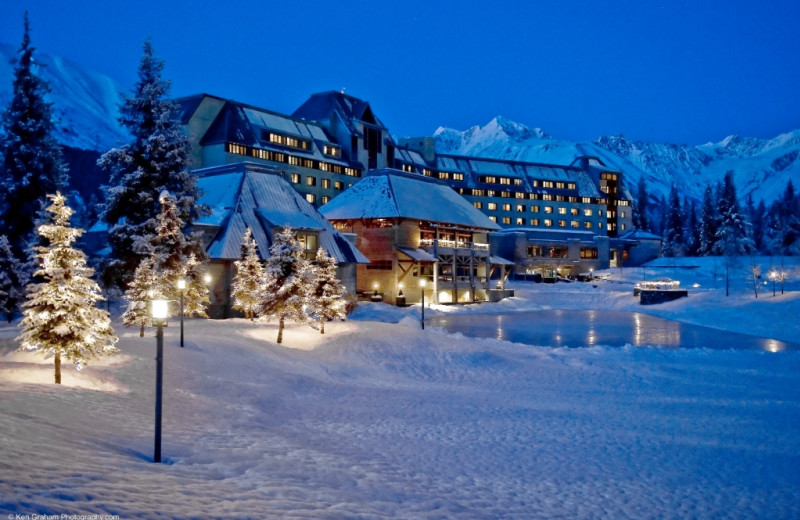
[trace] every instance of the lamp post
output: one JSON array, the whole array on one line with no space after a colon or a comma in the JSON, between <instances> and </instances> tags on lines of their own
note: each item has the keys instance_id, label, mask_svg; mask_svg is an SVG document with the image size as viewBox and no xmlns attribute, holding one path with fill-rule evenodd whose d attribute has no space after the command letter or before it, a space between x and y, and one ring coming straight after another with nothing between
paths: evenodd
<instances>
[{"instance_id":1,"label":"lamp post","mask_svg":"<svg viewBox=\"0 0 800 520\"><path fill-rule=\"evenodd\" d=\"M180 295L180 347L183 348L184 346L184 293L186 286L186 279L179 279L177 283Z\"/></svg>"},{"instance_id":2,"label":"lamp post","mask_svg":"<svg viewBox=\"0 0 800 520\"><path fill-rule=\"evenodd\" d=\"M153 300L151 303L151 312L154 324L157 328L156 383L155 410L155 430L154 453L154 462L161 463L161 437L162 415L162 398L163 376L163 328L166 323L168 312L168 302L165 300Z\"/></svg>"},{"instance_id":3,"label":"lamp post","mask_svg":"<svg viewBox=\"0 0 800 520\"><path fill-rule=\"evenodd\" d=\"M425 300L424 295L425 297L425 290L426 282L425 278L420 280L421 294L422 294L421 301L421 329L424 330L424 316Z\"/></svg>"},{"instance_id":4,"label":"lamp post","mask_svg":"<svg viewBox=\"0 0 800 520\"><path fill-rule=\"evenodd\" d=\"M774 270L769 272L769 277L772 281L773 285L773 297L777 296L776 295L776 290L775 286L776 278L776 273Z\"/></svg>"}]
</instances>

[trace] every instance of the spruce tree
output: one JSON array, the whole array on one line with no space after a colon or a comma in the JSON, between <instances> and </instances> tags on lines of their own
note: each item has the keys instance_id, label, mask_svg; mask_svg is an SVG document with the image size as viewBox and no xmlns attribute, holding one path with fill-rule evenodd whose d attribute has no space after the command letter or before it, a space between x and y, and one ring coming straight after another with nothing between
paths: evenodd
<instances>
[{"instance_id":1,"label":"spruce tree","mask_svg":"<svg viewBox=\"0 0 800 520\"><path fill-rule=\"evenodd\" d=\"M22 349L39 351L47 357L54 356L55 384L61 384L61 363L62 357L75 363L79 369L90 360L100 355L114 354L119 350L114 346L118 339L115 335L107 312L96 307L96 303L103 299L98 285L90 278L94 270L86 266L86 256L80 251L72 247L73 242L84 233L84 229L72 228L69 223L72 211L65 203L66 199L59 193L48 196L53 203L45 209L52 214L51 223L39 226L38 233L50 244L36 247L40 268L35 274L43 279L42 283L29 285L21 324L22 332L19 337Z\"/></svg>"},{"instance_id":2,"label":"spruce tree","mask_svg":"<svg viewBox=\"0 0 800 520\"><path fill-rule=\"evenodd\" d=\"M701 240L701 228L698 216L696 203L693 199L691 201L684 199L684 208L688 208L687 225L684 230L684 234L686 245L686 250L685 254L689 256L698 256Z\"/></svg>"},{"instance_id":3,"label":"spruce tree","mask_svg":"<svg viewBox=\"0 0 800 520\"><path fill-rule=\"evenodd\" d=\"M633 226L643 231L650 231L650 227L649 218L647 214L649 205L649 195L647 191L646 182L643 175L639 180L637 187L637 196L635 208L636 210L633 215Z\"/></svg>"},{"instance_id":4,"label":"spruce tree","mask_svg":"<svg viewBox=\"0 0 800 520\"><path fill-rule=\"evenodd\" d=\"M304 258L304 250L291 228L287 227L274 236L274 242L270 249L270 256L266 261L263 287L264 287L260 320L278 319L279 325L277 343L282 343L283 332L285 320L306 321L307 317L304 309L311 286L308 261Z\"/></svg>"},{"instance_id":5,"label":"spruce tree","mask_svg":"<svg viewBox=\"0 0 800 520\"><path fill-rule=\"evenodd\" d=\"M11 323L20 303L24 297L24 281L26 277L21 264L14 255L7 239L4 235L0 235L0 312L4 312L9 323Z\"/></svg>"},{"instance_id":6,"label":"spruce tree","mask_svg":"<svg viewBox=\"0 0 800 520\"><path fill-rule=\"evenodd\" d=\"M186 227L200 215L201 209L195 204L199 196L196 177L189 172L189 142L177 117L177 105L168 99L170 84L160 76L165 63L153 56L151 41L144 42L144 52L138 71L139 80L135 86L132 96L125 99L120 109L120 123L133 137L133 142L106 152L97 163L110 172L109 186L105 187L106 200L101 213L102 220L109 225L109 240L111 252L103 273L105 284L123 288L142 258L149 253L142 237L155 235L160 193L166 189L175 196L180 219ZM195 245L195 253L202 255L199 246Z\"/></svg>"},{"instance_id":7,"label":"spruce tree","mask_svg":"<svg viewBox=\"0 0 800 520\"><path fill-rule=\"evenodd\" d=\"M732 172L727 172L722 183L718 203L720 218L716 236L716 240L712 249L714 253L726 256L726 296L729 296L730 282L730 271L735 267L736 259L739 255L752 253L753 249L752 242L748 236L749 223L740 208L733 179Z\"/></svg>"},{"instance_id":8,"label":"spruce tree","mask_svg":"<svg viewBox=\"0 0 800 520\"><path fill-rule=\"evenodd\" d=\"M337 318L344 318L346 314L346 303L344 299L345 289L336 277L336 270L337 264L335 259L327 254L324 249L319 248L316 255L316 263L311 270L313 282L308 298L307 313L319 320L320 333L324 334L324 322ZM310 321L313 327L316 322Z\"/></svg>"},{"instance_id":9,"label":"spruce tree","mask_svg":"<svg viewBox=\"0 0 800 520\"><path fill-rule=\"evenodd\" d=\"M203 279L205 268L204 264L198 260L196 255L192 251L186 261L184 273L184 278L186 282L186 287L184 291L184 315L189 317L196 316L207 318L206 308L209 304L209 290Z\"/></svg>"},{"instance_id":10,"label":"spruce tree","mask_svg":"<svg viewBox=\"0 0 800 520\"><path fill-rule=\"evenodd\" d=\"M0 135L4 135L0 142L0 234L6 235L15 256L20 259L25 258L29 244L34 246L36 222L47 203L47 194L65 189L68 181L67 169L63 160L61 148L53 136L55 128L51 104L45 101L45 96L50 91L48 83L35 74L34 48L31 44L27 11L24 20L24 34L14 72L12 100L0 119Z\"/></svg>"},{"instance_id":11,"label":"spruce tree","mask_svg":"<svg viewBox=\"0 0 800 520\"><path fill-rule=\"evenodd\" d=\"M151 311L149 302L155 299L164 298L160 293L161 283L155 270L156 257L153 253L141 260L125 293L124 298L129 302L127 309L122 315L123 324L127 326L140 326L140 337L144 336L145 327L152 323Z\"/></svg>"},{"instance_id":12,"label":"spruce tree","mask_svg":"<svg viewBox=\"0 0 800 520\"><path fill-rule=\"evenodd\" d=\"M262 290L264 271L258 254L257 245L252 236L249 226L244 233L240 260L235 262L236 272L234 276L232 286L233 308L244 312L245 317L252 321L263 299Z\"/></svg>"},{"instance_id":13,"label":"spruce tree","mask_svg":"<svg viewBox=\"0 0 800 520\"><path fill-rule=\"evenodd\" d=\"M713 191L710 185L705 188L702 206L700 220L700 242L698 250L698 254L705 256L713 255L713 247L716 240L717 231L719 224L719 215Z\"/></svg>"},{"instance_id":14,"label":"spruce tree","mask_svg":"<svg viewBox=\"0 0 800 520\"><path fill-rule=\"evenodd\" d=\"M669 257L682 256L685 254L684 221L680 199L675 184L673 184L670 191L668 210L666 214L663 236L661 255Z\"/></svg>"}]
</instances>

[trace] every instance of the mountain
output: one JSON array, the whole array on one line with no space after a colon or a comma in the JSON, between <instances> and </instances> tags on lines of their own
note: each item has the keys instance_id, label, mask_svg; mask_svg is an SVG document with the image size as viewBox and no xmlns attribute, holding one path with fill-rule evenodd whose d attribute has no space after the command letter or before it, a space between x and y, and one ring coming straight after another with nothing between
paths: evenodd
<instances>
[{"instance_id":1,"label":"mountain","mask_svg":"<svg viewBox=\"0 0 800 520\"><path fill-rule=\"evenodd\" d=\"M756 202L763 199L767 205L782 194L788 180L800 176L800 129L767 140L730 136L717 143L709 143L697 146L632 141L621 135L601 137L590 143L579 143L553 138L539 128L533 129L502 117L496 117L484 126L475 126L463 131L440 127L434 133L437 152L444 153L556 164L569 164L579 155L596 155L610 167L623 171L628 189L633 193L640 178L644 177L651 195L655 200L661 195L667 196L672 183L680 187L685 195L701 201L706 185L720 181L729 170L733 172L739 195L744 201L750 193Z\"/></svg>"},{"instance_id":2,"label":"mountain","mask_svg":"<svg viewBox=\"0 0 800 520\"><path fill-rule=\"evenodd\" d=\"M103 152L129 139L125 130L121 128L117 121L119 114L118 106L121 102L124 90L118 83L106 75L88 70L70 61L57 56L51 56L35 51L34 56L38 66L38 74L49 83L51 91L46 98L52 103L57 122L56 139L62 144L75 149ZM0 108L4 110L8 105L12 95L12 90L14 65L11 61L17 58L17 48L0 42Z\"/></svg>"}]
</instances>

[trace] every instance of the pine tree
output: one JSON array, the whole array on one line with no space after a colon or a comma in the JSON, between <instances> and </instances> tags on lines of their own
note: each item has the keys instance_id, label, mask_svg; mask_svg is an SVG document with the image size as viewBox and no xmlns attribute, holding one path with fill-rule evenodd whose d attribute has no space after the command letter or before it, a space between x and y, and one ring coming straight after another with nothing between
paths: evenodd
<instances>
[{"instance_id":1,"label":"pine tree","mask_svg":"<svg viewBox=\"0 0 800 520\"><path fill-rule=\"evenodd\" d=\"M713 249L719 224L719 217L715 198L710 184L704 192L700 221L700 244L698 250L698 254L705 256L713 254Z\"/></svg>"},{"instance_id":2,"label":"pine tree","mask_svg":"<svg viewBox=\"0 0 800 520\"><path fill-rule=\"evenodd\" d=\"M240 260L235 262L236 272L232 283L233 303L233 308L243 311L247 319L253 320L258 308L263 300L262 287L264 272L258 253L257 245L248 226L244 234Z\"/></svg>"},{"instance_id":3,"label":"pine tree","mask_svg":"<svg viewBox=\"0 0 800 520\"><path fill-rule=\"evenodd\" d=\"M165 63L153 56L152 44L149 40L144 43L144 53L138 71L139 79L131 97L126 98L122 104L120 122L133 136L133 142L105 153L98 162L101 167L110 171L110 185L105 187L106 199L100 218L109 225L109 240L111 252L103 274L105 283L109 286L124 287L141 259L149 253L142 238L156 234L156 216L159 212L159 195L165 189L175 196L180 219L186 227L201 214L201 208L195 205L199 195L196 177L188 171L190 145L177 117L177 105L168 99L170 84L160 76ZM195 244L194 253L202 255L200 248Z\"/></svg>"},{"instance_id":4,"label":"pine tree","mask_svg":"<svg viewBox=\"0 0 800 520\"><path fill-rule=\"evenodd\" d=\"M79 369L90 360L100 355L114 354L119 350L113 345L119 340L115 335L107 312L96 307L96 303L103 299L98 285L90 278L94 270L86 266L86 256L80 251L73 248L72 244L85 230L70 227L69 221L73 212L65 203L65 198L59 193L47 196L53 203L45 209L52 214L52 223L43 225L38 228L39 235L48 241L50 245L36 247L41 268L35 274L43 278L45 282L29 285L21 324L21 349L40 351L47 357L54 356L55 372L55 384L61 384L61 358L74 362Z\"/></svg>"},{"instance_id":5,"label":"pine tree","mask_svg":"<svg viewBox=\"0 0 800 520\"><path fill-rule=\"evenodd\" d=\"M24 297L24 281L26 277L20 262L14 255L7 239L4 235L0 235L0 312L4 312L9 323L11 323L20 303Z\"/></svg>"},{"instance_id":6,"label":"pine tree","mask_svg":"<svg viewBox=\"0 0 800 520\"><path fill-rule=\"evenodd\" d=\"M689 256L698 256L701 240L701 227L697 212L697 203L693 200L690 201L685 199L684 202L684 208L688 208L687 226L684 230L684 234L686 243L686 250L685 254Z\"/></svg>"},{"instance_id":7,"label":"pine tree","mask_svg":"<svg viewBox=\"0 0 800 520\"><path fill-rule=\"evenodd\" d=\"M747 215L751 224L751 237L753 241L755 249L762 252L764 244L764 220L766 209L763 198L756 207L752 198L752 193L749 193L746 206L747 210Z\"/></svg>"},{"instance_id":8,"label":"pine tree","mask_svg":"<svg viewBox=\"0 0 800 520\"><path fill-rule=\"evenodd\" d=\"M633 214L633 226L643 231L650 231L650 225L649 218L647 214L649 205L649 195L647 191L646 182L643 175L639 180L637 187L637 196L635 208L636 210Z\"/></svg>"},{"instance_id":9,"label":"pine tree","mask_svg":"<svg viewBox=\"0 0 800 520\"><path fill-rule=\"evenodd\" d=\"M666 257L683 256L685 253L685 242L683 230L684 226L684 221L680 199L675 184L673 184L670 191L669 200L669 204L664 228L661 255Z\"/></svg>"},{"instance_id":10,"label":"pine tree","mask_svg":"<svg viewBox=\"0 0 800 520\"><path fill-rule=\"evenodd\" d=\"M184 291L184 315L189 317L194 316L199 316L205 318L209 318L205 310L209 304L209 290L203 279L205 269L204 264L197 259L194 252L190 253L185 265L184 276L186 283L186 287Z\"/></svg>"},{"instance_id":11,"label":"pine tree","mask_svg":"<svg viewBox=\"0 0 800 520\"><path fill-rule=\"evenodd\" d=\"M183 223L179 215L176 199L167 191L163 191L160 196L161 210L156 219L157 223L155 235L142 238L147 240L149 248L155 256L156 260L154 268L162 285L160 291L163 297L169 300L177 301L179 297L178 280L185 279L187 259L193 251L182 231ZM139 249L145 249L144 245Z\"/></svg>"},{"instance_id":12,"label":"pine tree","mask_svg":"<svg viewBox=\"0 0 800 520\"><path fill-rule=\"evenodd\" d=\"M312 270L313 284L308 298L307 313L319 319L320 334L324 334L324 322L337 318L344 318L346 314L346 303L344 299L345 289L336 277L336 270L337 264L335 259L328 255L325 249L319 248L316 255L316 264ZM311 320L311 324L316 323Z\"/></svg>"},{"instance_id":13,"label":"pine tree","mask_svg":"<svg viewBox=\"0 0 800 520\"><path fill-rule=\"evenodd\" d=\"M718 204L720 219L715 242L713 246L713 253L726 256L726 297L729 293L730 271L734 266L738 255L747 254L753 251L752 241L748 238L748 230L749 224L740 209L733 179L732 172L727 172L724 178L719 197Z\"/></svg>"},{"instance_id":14,"label":"pine tree","mask_svg":"<svg viewBox=\"0 0 800 520\"><path fill-rule=\"evenodd\" d=\"M259 319L279 319L279 326L277 344L282 342L285 320L306 321L307 317L304 308L311 283L308 262L304 257L304 250L292 229L287 227L274 236L274 242L270 249L270 256L266 261L263 287L264 287L261 309L262 314Z\"/></svg>"},{"instance_id":15,"label":"pine tree","mask_svg":"<svg viewBox=\"0 0 800 520\"><path fill-rule=\"evenodd\" d=\"M149 301L164 297L160 293L161 282L155 270L156 257L154 253L141 260L129 285L124 297L129 302L127 310L122 314L122 321L127 326L138 325L140 329L140 337L144 336L145 327L152 323Z\"/></svg>"},{"instance_id":16,"label":"pine tree","mask_svg":"<svg viewBox=\"0 0 800 520\"><path fill-rule=\"evenodd\" d=\"M14 73L12 100L0 119L0 135L5 136L0 141L0 234L6 235L16 258L24 258L29 244L35 240L36 221L47 202L46 195L66 188L68 180L67 169L62 157L62 150L53 136L55 128L51 104L45 101L45 95L50 91L49 85L35 74L34 48L31 44L27 11L24 20L24 35Z\"/></svg>"}]
</instances>

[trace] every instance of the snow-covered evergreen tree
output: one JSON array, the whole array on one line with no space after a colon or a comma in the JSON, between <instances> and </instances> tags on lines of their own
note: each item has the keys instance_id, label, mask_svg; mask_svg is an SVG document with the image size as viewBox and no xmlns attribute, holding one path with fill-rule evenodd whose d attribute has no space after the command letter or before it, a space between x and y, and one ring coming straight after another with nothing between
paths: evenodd
<instances>
[{"instance_id":1,"label":"snow-covered evergreen tree","mask_svg":"<svg viewBox=\"0 0 800 520\"><path fill-rule=\"evenodd\" d=\"M151 300L163 298L161 291L162 283L155 270L156 257L152 252L150 255L142 259L137 267L133 278L129 284L124 296L129 303L127 309L122 316L123 323L127 326L140 326L140 337L144 336L145 327L152 323L151 312L149 306Z\"/></svg>"},{"instance_id":2,"label":"snow-covered evergreen tree","mask_svg":"<svg viewBox=\"0 0 800 520\"><path fill-rule=\"evenodd\" d=\"M311 286L312 281L309 271L309 264L304 255L304 249L291 228L287 227L274 236L274 242L270 249L270 256L266 262L264 270L263 297L260 311L261 315L259 319L278 319L279 325L277 344L282 342L285 320L306 321L307 317L304 309Z\"/></svg>"},{"instance_id":3,"label":"snow-covered evergreen tree","mask_svg":"<svg viewBox=\"0 0 800 520\"><path fill-rule=\"evenodd\" d=\"M770 207L766 221L767 235L767 241L770 249L774 254L783 255L800 254L800 197L795 192L793 184L789 179L784 195L774 202Z\"/></svg>"},{"instance_id":4,"label":"snow-covered evergreen tree","mask_svg":"<svg viewBox=\"0 0 800 520\"><path fill-rule=\"evenodd\" d=\"M735 186L733 182L732 172L726 172L719 194L718 206L720 217L716 238L712 252L726 257L726 296L729 296L730 271L736 267L736 257L750 253L754 250L748 231L749 223L740 208Z\"/></svg>"},{"instance_id":5,"label":"snow-covered evergreen tree","mask_svg":"<svg viewBox=\"0 0 800 520\"><path fill-rule=\"evenodd\" d=\"M205 318L209 318L205 310L209 304L209 290L203 279L205 268L204 264L197 259L195 253L190 253L185 265L184 276L186 283L186 287L184 291L184 315L189 317L194 316L199 316Z\"/></svg>"},{"instance_id":6,"label":"snow-covered evergreen tree","mask_svg":"<svg viewBox=\"0 0 800 520\"><path fill-rule=\"evenodd\" d=\"M135 86L132 97L125 98L120 110L120 123L133 135L133 142L105 153L97 163L110 172L109 186L105 186L106 200L101 215L102 220L108 224L111 253L104 270L104 281L108 286L124 287L142 258L149 253L142 238L156 234L156 216L159 212L159 196L165 189L175 196L180 219L186 227L199 215L202 209L195 205L199 195L196 176L189 172L189 142L177 117L177 105L169 99L169 82L161 78L164 62L154 57L151 43L148 39L144 44L144 52L138 71L139 80ZM195 254L202 255L199 247L195 245Z\"/></svg>"},{"instance_id":7,"label":"snow-covered evergreen tree","mask_svg":"<svg viewBox=\"0 0 800 520\"><path fill-rule=\"evenodd\" d=\"M5 235L0 235L0 312L4 312L9 323L12 321L20 303L24 297L24 282L26 276L18 259L14 256L9 243Z\"/></svg>"},{"instance_id":8,"label":"snow-covered evergreen tree","mask_svg":"<svg viewBox=\"0 0 800 520\"><path fill-rule=\"evenodd\" d=\"M79 369L90 360L100 355L115 354L118 350L114 345L118 340L111 325L108 313L104 310L97 308L96 303L103 299L98 284L91 279L94 270L87 267L84 253L72 247L73 243L85 230L70 227L70 218L73 212L65 203L66 199L59 193L48 196L53 203L45 209L52 214L52 222L38 227L38 234L48 241L50 245L37 247L37 255L41 268L34 274L43 278L44 282L29 285L21 324L22 332L19 337L22 349L40 351L47 357L55 357L55 384L61 384L61 358L74 362Z\"/></svg>"},{"instance_id":9,"label":"snow-covered evergreen tree","mask_svg":"<svg viewBox=\"0 0 800 520\"><path fill-rule=\"evenodd\" d=\"M336 277L336 270L337 264L335 259L327 254L324 249L319 248L316 255L316 263L311 270L313 283L308 299L306 314L319 320L320 333L324 335L324 328L325 322L336 318L344 318L346 314L346 302L344 298L345 289ZM311 320L310 324L315 327L316 321Z\"/></svg>"},{"instance_id":10,"label":"snow-covered evergreen tree","mask_svg":"<svg viewBox=\"0 0 800 520\"><path fill-rule=\"evenodd\" d=\"M47 203L46 195L64 189L68 181L67 168L63 160L61 148L53 136L55 129L51 104L45 101L45 96L50 90L47 82L36 75L35 49L31 44L28 17L25 13L23 39L14 71L13 92L10 103L0 118L0 168L0 234L6 235L15 256L19 259L25 258L28 246L37 238L35 232L36 222Z\"/></svg>"},{"instance_id":11,"label":"snow-covered evergreen tree","mask_svg":"<svg viewBox=\"0 0 800 520\"><path fill-rule=\"evenodd\" d=\"M263 286L264 271L259 257L256 243L252 236L249 226L244 233L240 260L235 262L236 272L234 276L232 286L233 308L244 312L246 318L253 320L263 300Z\"/></svg>"},{"instance_id":12,"label":"snow-covered evergreen tree","mask_svg":"<svg viewBox=\"0 0 800 520\"><path fill-rule=\"evenodd\" d=\"M169 192L163 191L160 195L161 210L157 216L156 234L146 237L150 251L155 255L156 261L154 268L162 284L161 293L167 300L178 300L178 280L185 279L187 259L192 252L192 248L183 233L183 222L180 218L176 200ZM144 250L145 245L138 248Z\"/></svg>"}]
</instances>

